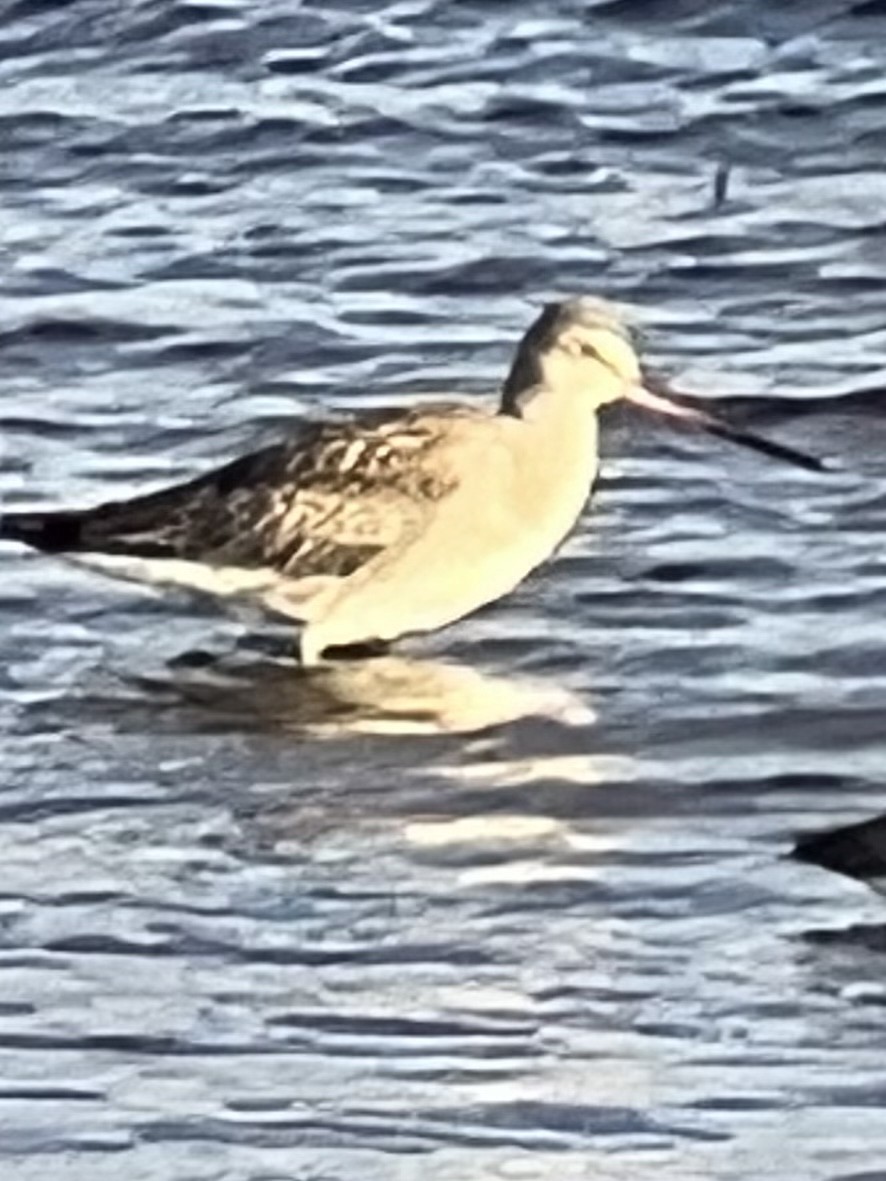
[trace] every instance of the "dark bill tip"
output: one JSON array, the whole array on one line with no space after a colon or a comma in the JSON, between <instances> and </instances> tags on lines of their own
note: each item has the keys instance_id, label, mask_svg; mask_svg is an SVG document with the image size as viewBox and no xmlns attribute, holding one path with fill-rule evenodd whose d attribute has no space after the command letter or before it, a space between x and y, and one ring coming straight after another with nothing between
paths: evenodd
<instances>
[{"instance_id":1,"label":"dark bill tip","mask_svg":"<svg viewBox=\"0 0 886 1181\"><path fill-rule=\"evenodd\" d=\"M709 421L699 424L709 433L773 458L782 460L809 471L821 473L834 470L825 460L801 451L788 445L739 429L712 417Z\"/></svg>"},{"instance_id":2,"label":"dark bill tip","mask_svg":"<svg viewBox=\"0 0 886 1181\"><path fill-rule=\"evenodd\" d=\"M819 473L834 470L824 460L787 445L779 443L743 429L736 427L705 410L672 400L663 384L656 380L654 389L638 386L632 388L627 395L627 400L634 404L661 414L695 424L711 434L723 438L746 448L792 464L805 470Z\"/></svg>"}]
</instances>

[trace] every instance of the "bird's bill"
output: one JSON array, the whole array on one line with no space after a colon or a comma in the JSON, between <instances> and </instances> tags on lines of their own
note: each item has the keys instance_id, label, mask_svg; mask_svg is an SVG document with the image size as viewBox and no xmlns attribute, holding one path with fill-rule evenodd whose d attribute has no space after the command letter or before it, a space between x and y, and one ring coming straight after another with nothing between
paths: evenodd
<instances>
[{"instance_id":1,"label":"bird's bill","mask_svg":"<svg viewBox=\"0 0 886 1181\"><path fill-rule=\"evenodd\" d=\"M640 385L631 387L626 395L626 400L639 407L696 425L710 433L769 456L787 461L805 469L818 472L827 470L825 463L820 459L788 446L735 427L700 408L673 401L663 392L665 388L653 390Z\"/></svg>"}]
</instances>

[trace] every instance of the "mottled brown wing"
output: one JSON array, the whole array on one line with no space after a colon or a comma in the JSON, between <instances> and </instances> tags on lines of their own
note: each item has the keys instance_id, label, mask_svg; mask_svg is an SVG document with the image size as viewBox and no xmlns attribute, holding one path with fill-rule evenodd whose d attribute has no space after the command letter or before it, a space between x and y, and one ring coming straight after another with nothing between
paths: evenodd
<instances>
[{"instance_id":1,"label":"mottled brown wing","mask_svg":"<svg viewBox=\"0 0 886 1181\"><path fill-rule=\"evenodd\" d=\"M345 576L419 526L431 505L454 489L455 476L442 460L442 447L453 424L468 414L455 407L445 414L413 413L378 419L370 426L364 418L344 429L337 424L321 428L311 443L290 456L286 474L269 502L267 516L259 526L266 558L273 567L295 578L316 575Z\"/></svg>"},{"instance_id":2,"label":"mottled brown wing","mask_svg":"<svg viewBox=\"0 0 886 1181\"><path fill-rule=\"evenodd\" d=\"M246 568L268 567L296 578L314 575L345 576L418 525L431 505L454 488L454 476L435 460L453 425L478 413L458 405L424 411L370 413L345 422L308 424L291 440L260 449L196 479L153 494L81 511L4 515L1 534L54 552L91 551L151 558L172 558Z\"/></svg>"}]
</instances>

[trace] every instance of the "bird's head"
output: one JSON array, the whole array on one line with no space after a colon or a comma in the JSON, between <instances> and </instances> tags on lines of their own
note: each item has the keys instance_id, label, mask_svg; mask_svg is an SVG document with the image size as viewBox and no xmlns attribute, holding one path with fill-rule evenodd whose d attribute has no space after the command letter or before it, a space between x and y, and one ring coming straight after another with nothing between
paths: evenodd
<instances>
[{"instance_id":1,"label":"bird's head","mask_svg":"<svg viewBox=\"0 0 886 1181\"><path fill-rule=\"evenodd\" d=\"M601 300L585 297L547 305L526 333L519 346L503 391L505 409L511 402L511 412L518 412L523 398L530 399L535 391L543 389L586 399L592 410L625 396L627 390L641 383L640 365L628 327L614 306Z\"/></svg>"},{"instance_id":2,"label":"bird's head","mask_svg":"<svg viewBox=\"0 0 886 1181\"><path fill-rule=\"evenodd\" d=\"M521 416L539 393L583 399L590 413L619 400L700 426L709 432L811 470L824 470L822 461L734 427L700 407L677 399L662 378L653 378L642 366L635 347L635 340L621 312L613 305L601 299L583 297L546 305L522 339L502 391L502 413Z\"/></svg>"}]
</instances>

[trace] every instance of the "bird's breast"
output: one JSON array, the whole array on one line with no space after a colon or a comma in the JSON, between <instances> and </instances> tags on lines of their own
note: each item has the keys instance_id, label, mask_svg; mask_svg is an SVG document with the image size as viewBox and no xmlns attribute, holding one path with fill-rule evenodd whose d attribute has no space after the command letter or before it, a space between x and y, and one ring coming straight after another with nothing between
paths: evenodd
<instances>
[{"instance_id":1,"label":"bird's breast","mask_svg":"<svg viewBox=\"0 0 886 1181\"><path fill-rule=\"evenodd\" d=\"M453 459L454 490L435 505L423 528L403 544L394 546L344 581L315 624L316 644L342 643L366 636L385 639L444 626L513 590L534 569L551 556L573 526L582 509L596 473L596 427L591 414L572 431L542 430L540 424L509 420L460 441Z\"/></svg>"},{"instance_id":2,"label":"bird's breast","mask_svg":"<svg viewBox=\"0 0 886 1181\"><path fill-rule=\"evenodd\" d=\"M528 530L535 535L543 560L556 548L574 525L583 508L597 474L598 464L598 437L596 415L585 412L548 421L530 422L521 443L516 464L516 487L514 501Z\"/></svg>"}]
</instances>

